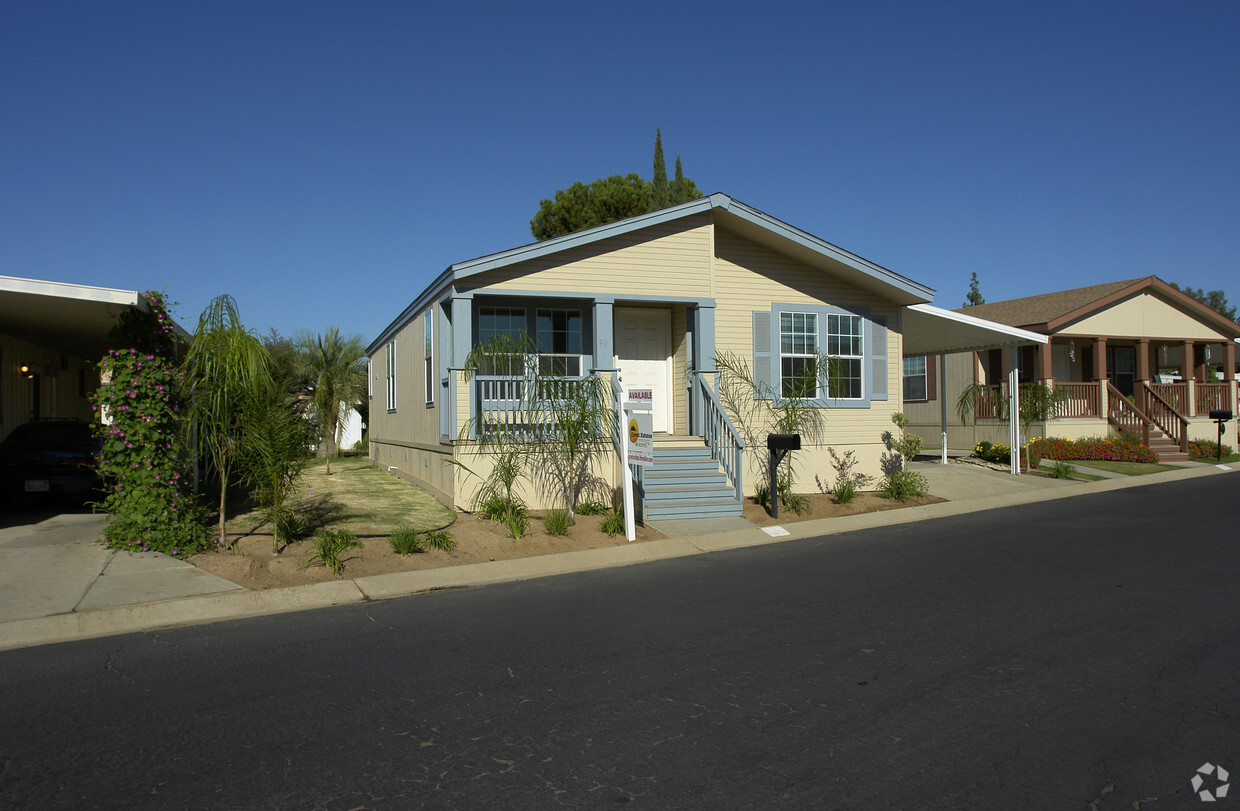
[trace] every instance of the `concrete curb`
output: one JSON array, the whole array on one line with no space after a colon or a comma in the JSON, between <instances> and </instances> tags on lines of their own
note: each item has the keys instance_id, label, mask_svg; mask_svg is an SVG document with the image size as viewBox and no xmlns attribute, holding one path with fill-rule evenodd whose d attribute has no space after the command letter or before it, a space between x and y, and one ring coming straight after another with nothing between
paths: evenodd
<instances>
[{"instance_id":1,"label":"concrete curb","mask_svg":"<svg viewBox=\"0 0 1240 811\"><path fill-rule=\"evenodd\" d=\"M914 522L1237 471L1205 465L1143 476L1071 484L1060 487L801 522L783 527L789 534L773 538L758 527L689 538L679 538L549 555L381 575L279 589L232 591L163 601L90 610L0 623L0 651L74 640L396 598L443 589L462 588L625 566L655 561Z\"/></svg>"}]
</instances>

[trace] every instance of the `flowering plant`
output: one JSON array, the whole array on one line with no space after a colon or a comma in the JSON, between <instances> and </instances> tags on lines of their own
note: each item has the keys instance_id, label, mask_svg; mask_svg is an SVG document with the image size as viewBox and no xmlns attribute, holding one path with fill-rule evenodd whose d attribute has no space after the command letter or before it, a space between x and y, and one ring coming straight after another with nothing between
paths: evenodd
<instances>
[{"instance_id":1,"label":"flowering plant","mask_svg":"<svg viewBox=\"0 0 1240 811\"><path fill-rule=\"evenodd\" d=\"M1079 460L1128 461L1132 462L1157 463L1157 457L1154 452L1135 438L1123 435L1109 438L1091 437L1077 440L1055 437L1050 437L1040 440L1039 445L1045 458L1064 461Z\"/></svg>"},{"instance_id":2,"label":"flowering plant","mask_svg":"<svg viewBox=\"0 0 1240 811\"><path fill-rule=\"evenodd\" d=\"M114 346L100 362L101 384L93 397L93 408L102 420L96 427L102 440L100 472L108 492L95 508L112 516L103 529L103 541L108 547L133 551L157 551L180 557L205 547L207 539L200 510L194 504L189 491L180 431L179 373L174 363L173 326L161 294L146 292L149 313L131 308L122 313L110 338Z\"/></svg>"}]
</instances>

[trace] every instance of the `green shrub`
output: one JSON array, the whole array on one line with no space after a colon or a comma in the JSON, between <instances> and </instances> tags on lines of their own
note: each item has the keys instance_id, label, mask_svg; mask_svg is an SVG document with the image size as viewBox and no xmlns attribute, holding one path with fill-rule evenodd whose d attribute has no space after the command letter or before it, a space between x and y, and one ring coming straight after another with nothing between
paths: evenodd
<instances>
[{"instance_id":1,"label":"green shrub","mask_svg":"<svg viewBox=\"0 0 1240 811\"><path fill-rule=\"evenodd\" d=\"M596 501L586 501L579 504L576 510L576 514L588 516L599 515L604 515L610 512L609 508L600 502Z\"/></svg>"},{"instance_id":2,"label":"green shrub","mask_svg":"<svg viewBox=\"0 0 1240 811\"><path fill-rule=\"evenodd\" d=\"M1198 440L1189 440L1188 447L1189 459L1196 459L1203 458L1210 459L1217 459L1220 455L1220 450L1218 442L1213 440ZM1221 447L1221 456L1226 457L1231 455L1233 451L1231 447L1225 444Z\"/></svg>"},{"instance_id":3,"label":"green shrub","mask_svg":"<svg viewBox=\"0 0 1240 811\"><path fill-rule=\"evenodd\" d=\"M555 536L563 536L567 534L573 523L572 518L568 511L563 509L553 509L548 511L543 520L544 527L548 534Z\"/></svg>"},{"instance_id":4,"label":"green shrub","mask_svg":"<svg viewBox=\"0 0 1240 811\"><path fill-rule=\"evenodd\" d=\"M512 512L508 517L505 523L510 533L514 540L519 540L528 532L530 523L528 515L524 510Z\"/></svg>"},{"instance_id":5,"label":"green shrub","mask_svg":"<svg viewBox=\"0 0 1240 811\"><path fill-rule=\"evenodd\" d=\"M1050 476L1056 479L1068 479L1075 475L1077 471L1076 467L1065 461L1056 461L1050 469Z\"/></svg>"},{"instance_id":6,"label":"green shrub","mask_svg":"<svg viewBox=\"0 0 1240 811\"><path fill-rule=\"evenodd\" d=\"M430 548L449 553L455 550L455 542L453 536L447 530L430 530L425 535L425 539L426 545Z\"/></svg>"},{"instance_id":7,"label":"green shrub","mask_svg":"<svg viewBox=\"0 0 1240 811\"><path fill-rule=\"evenodd\" d=\"M761 484L756 487L754 499L756 504L765 508L770 506L770 489L768 485L764 484Z\"/></svg>"},{"instance_id":8,"label":"green shrub","mask_svg":"<svg viewBox=\"0 0 1240 811\"><path fill-rule=\"evenodd\" d=\"M800 494L788 493L781 498L781 502L786 509L790 509L798 515L801 515L808 512L812 512L812 507L807 497Z\"/></svg>"},{"instance_id":9,"label":"green shrub","mask_svg":"<svg viewBox=\"0 0 1240 811\"><path fill-rule=\"evenodd\" d=\"M625 532L625 525L623 515L617 512L613 512L601 523L601 529L612 537Z\"/></svg>"},{"instance_id":10,"label":"green shrub","mask_svg":"<svg viewBox=\"0 0 1240 811\"><path fill-rule=\"evenodd\" d=\"M838 504L846 504L852 500L856 496L857 492L856 486L851 482L846 482L835 487L833 495Z\"/></svg>"},{"instance_id":11,"label":"green shrub","mask_svg":"<svg viewBox=\"0 0 1240 811\"><path fill-rule=\"evenodd\" d=\"M325 566L338 575L342 573L344 561L340 556L350 549L362 547L362 543L353 533L346 530L337 530L321 529L315 534L312 547L303 558L300 568L304 569L316 563Z\"/></svg>"},{"instance_id":12,"label":"green shrub","mask_svg":"<svg viewBox=\"0 0 1240 811\"><path fill-rule=\"evenodd\" d=\"M401 555L424 552L425 548L424 542L420 534L409 525L402 525L389 537L389 544L395 553Z\"/></svg>"},{"instance_id":13,"label":"green shrub","mask_svg":"<svg viewBox=\"0 0 1240 811\"><path fill-rule=\"evenodd\" d=\"M888 475L884 480L880 488L879 493L882 497L893 500L906 501L925 496L928 492L929 487L927 479L922 473L906 470L901 470Z\"/></svg>"}]
</instances>

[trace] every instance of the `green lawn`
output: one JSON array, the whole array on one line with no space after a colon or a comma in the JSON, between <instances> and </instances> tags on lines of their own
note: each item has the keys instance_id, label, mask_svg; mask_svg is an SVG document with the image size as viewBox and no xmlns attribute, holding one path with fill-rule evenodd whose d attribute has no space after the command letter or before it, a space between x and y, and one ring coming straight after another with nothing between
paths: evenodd
<instances>
[{"instance_id":1,"label":"green lawn","mask_svg":"<svg viewBox=\"0 0 1240 811\"><path fill-rule=\"evenodd\" d=\"M1091 460L1073 460L1069 463L1079 468L1094 468L1132 476L1182 469L1176 466L1164 464Z\"/></svg>"},{"instance_id":2,"label":"green lawn","mask_svg":"<svg viewBox=\"0 0 1240 811\"><path fill-rule=\"evenodd\" d=\"M1200 457L1192 460L1198 462L1214 464L1215 463L1222 463L1224 464L1240 462L1240 452L1228 455L1224 455L1221 460L1221 462L1212 456L1208 457Z\"/></svg>"},{"instance_id":3,"label":"green lawn","mask_svg":"<svg viewBox=\"0 0 1240 811\"><path fill-rule=\"evenodd\" d=\"M310 531L323 527L348 530L359 536L386 536L399 527L406 524L419 531L443 527L454 519L454 514L423 490L410 483L371 466L364 457L341 457L331 461L332 476L327 477L323 459L312 460L298 486L294 508L306 522ZM262 515L256 512L246 512L228 520L229 533L268 532Z\"/></svg>"}]
</instances>

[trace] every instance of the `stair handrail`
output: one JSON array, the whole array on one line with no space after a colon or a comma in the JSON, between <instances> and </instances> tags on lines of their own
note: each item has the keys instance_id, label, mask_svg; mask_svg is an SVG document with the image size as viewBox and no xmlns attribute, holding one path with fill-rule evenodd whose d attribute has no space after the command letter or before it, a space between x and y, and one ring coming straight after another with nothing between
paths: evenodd
<instances>
[{"instance_id":1,"label":"stair handrail","mask_svg":"<svg viewBox=\"0 0 1240 811\"><path fill-rule=\"evenodd\" d=\"M743 455L745 444L739 433L720 404L717 394L706 381L705 376L708 372L694 372L700 405L700 428L714 459L720 464L733 487L737 502L743 502Z\"/></svg>"},{"instance_id":2,"label":"stair handrail","mask_svg":"<svg viewBox=\"0 0 1240 811\"><path fill-rule=\"evenodd\" d=\"M1122 430L1141 433L1143 445L1149 447L1151 421L1147 415L1116 388L1112 382L1107 380L1107 414L1108 422L1115 424Z\"/></svg>"},{"instance_id":3,"label":"stair handrail","mask_svg":"<svg viewBox=\"0 0 1240 811\"><path fill-rule=\"evenodd\" d=\"M1149 387L1145 385L1145 412L1151 422L1164 432L1167 436L1177 443L1182 454L1188 452L1188 418L1178 412L1170 403Z\"/></svg>"}]
</instances>

